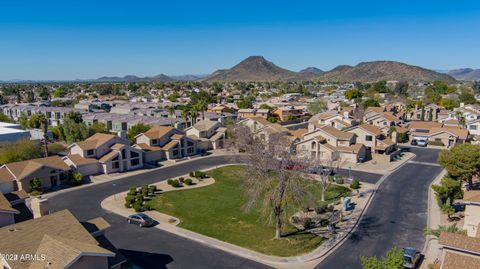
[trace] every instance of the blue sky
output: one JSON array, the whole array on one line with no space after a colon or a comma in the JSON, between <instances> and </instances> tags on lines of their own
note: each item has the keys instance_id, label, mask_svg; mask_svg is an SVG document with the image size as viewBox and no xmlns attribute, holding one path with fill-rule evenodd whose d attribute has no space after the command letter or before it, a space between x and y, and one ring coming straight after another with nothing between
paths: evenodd
<instances>
[{"instance_id":1,"label":"blue sky","mask_svg":"<svg viewBox=\"0 0 480 269\"><path fill-rule=\"evenodd\" d=\"M297 71L311 65L326 70L341 64L353 65L362 61L381 60L394 60L436 69L447 69L465 67L480 68L480 1L467 0L447 1L438 0L356 1L307 1L303 0L287 1L278 0L206 1L100 1L38 1L4 0L0 2L0 80L17 79L79 79L95 78L106 75L131 75L148 76L163 73L170 75L210 73L220 68L228 68L251 55L262 55L280 66Z\"/></svg>"}]
</instances>

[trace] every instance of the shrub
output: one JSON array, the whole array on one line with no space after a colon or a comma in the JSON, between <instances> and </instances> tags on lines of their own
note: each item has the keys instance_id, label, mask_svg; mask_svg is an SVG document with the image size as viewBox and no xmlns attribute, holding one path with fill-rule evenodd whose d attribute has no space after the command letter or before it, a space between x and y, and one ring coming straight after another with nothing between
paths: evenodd
<instances>
[{"instance_id":1,"label":"shrub","mask_svg":"<svg viewBox=\"0 0 480 269\"><path fill-rule=\"evenodd\" d=\"M136 201L136 200L135 196L129 195L128 194L125 198L126 203L132 204L131 203Z\"/></svg>"},{"instance_id":2,"label":"shrub","mask_svg":"<svg viewBox=\"0 0 480 269\"><path fill-rule=\"evenodd\" d=\"M303 225L304 229L310 229L314 227L314 223L311 218L306 217L308 218L303 219Z\"/></svg>"},{"instance_id":3,"label":"shrub","mask_svg":"<svg viewBox=\"0 0 480 269\"><path fill-rule=\"evenodd\" d=\"M315 208L315 212L318 214L322 214L326 212L327 212L328 208L328 203L326 202L322 202Z\"/></svg>"},{"instance_id":4,"label":"shrub","mask_svg":"<svg viewBox=\"0 0 480 269\"><path fill-rule=\"evenodd\" d=\"M151 194L155 194L155 193L157 190L157 186L155 185L150 185L149 188L149 193Z\"/></svg>"},{"instance_id":5,"label":"shrub","mask_svg":"<svg viewBox=\"0 0 480 269\"><path fill-rule=\"evenodd\" d=\"M132 205L134 206L132 206L136 213L137 212L141 212L142 210L142 204L137 202Z\"/></svg>"},{"instance_id":6,"label":"shrub","mask_svg":"<svg viewBox=\"0 0 480 269\"><path fill-rule=\"evenodd\" d=\"M172 179L168 179L167 182L168 185L172 185L173 180Z\"/></svg>"},{"instance_id":7,"label":"shrub","mask_svg":"<svg viewBox=\"0 0 480 269\"><path fill-rule=\"evenodd\" d=\"M192 170L189 174L190 177L194 177L194 172Z\"/></svg>"},{"instance_id":8,"label":"shrub","mask_svg":"<svg viewBox=\"0 0 480 269\"><path fill-rule=\"evenodd\" d=\"M180 177L179 180L181 183L185 183L184 182L185 179L182 177Z\"/></svg>"},{"instance_id":9,"label":"shrub","mask_svg":"<svg viewBox=\"0 0 480 269\"><path fill-rule=\"evenodd\" d=\"M193 183L192 179L188 178L184 180L184 183L187 185L192 185Z\"/></svg>"},{"instance_id":10,"label":"shrub","mask_svg":"<svg viewBox=\"0 0 480 269\"><path fill-rule=\"evenodd\" d=\"M131 187L130 186L129 191L127 195L131 195L135 196L137 193L137 188L135 187Z\"/></svg>"},{"instance_id":11,"label":"shrub","mask_svg":"<svg viewBox=\"0 0 480 269\"><path fill-rule=\"evenodd\" d=\"M30 194L32 196L38 196L42 194L42 191L31 191Z\"/></svg>"},{"instance_id":12,"label":"shrub","mask_svg":"<svg viewBox=\"0 0 480 269\"><path fill-rule=\"evenodd\" d=\"M124 206L127 208L131 208L132 207L131 203L125 202Z\"/></svg>"},{"instance_id":13,"label":"shrub","mask_svg":"<svg viewBox=\"0 0 480 269\"><path fill-rule=\"evenodd\" d=\"M177 180L173 180L171 184L172 187L176 188L180 187L180 182Z\"/></svg>"},{"instance_id":14,"label":"shrub","mask_svg":"<svg viewBox=\"0 0 480 269\"><path fill-rule=\"evenodd\" d=\"M334 205L329 205L327 208L327 212L334 212Z\"/></svg>"},{"instance_id":15,"label":"shrub","mask_svg":"<svg viewBox=\"0 0 480 269\"><path fill-rule=\"evenodd\" d=\"M321 227L325 227L329 225L329 220L327 219L321 219L320 222Z\"/></svg>"},{"instance_id":16,"label":"shrub","mask_svg":"<svg viewBox=\"0 0 480 269\"><path fill-rule=\"evenodd\" d=\"M143 201L143 197L145 197L140 193L136 195L135 198L136 202L142 202Z\"/></svg>"},{"instance_id":17,"label":"shrub","mask_svg":"<svg viewBox=\"0 0 480 269\"><path fill-rule=\"evenodd\" d=\"M151 204L146 203L143 207L144 210L147 211L151 210L153 208L149 205Z\"/></svg>"},{"instance_id":18,"label":"shrub","mask_svg":"<svg viewBox=\"0 0 480 269\"><path fill-rule=\"evenodd\" d=\"M445 146L443 142L442 141L438 141L432 140L433 141L428 141L428 144L436 146Z\"/></svg>"},{"instance_id":19,"label":"shrub","mask_svg":"<svg viewBox=\"0 0 480 269\"><path fill-rule=\"evenodd\" d=\"M340 184L344 184L344 179L341 177L336 177L335 179L335 183Z\"/></svg>"},{"instance_id":20,"label":"shrub","mask_svg":"<svg viewBox=\"0 0 480 269\"><path fill-rule=\"evenodd\" d=\"M194 176L196 177L194 178L201 179L208 177L206 176L208 175L204 172L200 171L195 171Z\"/></svg>"},{"instance_id":21,"label":"shrub","mask_svg":"<svg viewBox=\"0 0 480 269\"><path fill-rule=\"evenodd\" d=\"M30 186L31 192L37 191L35 192L41 192L42 185L41 180L37 177L36 177L31 180L30 181Z\"/></svg>"},{"instance_id":22,"label":"shrub","mask_svg":"<svg viewBox=\"0 0 480 269\"><path fill-rule=\"evenodd\" d=\"M148 195L148 191L149 187L148 185L143 185L141 188L141 192L143 196L147 196Z\"/></svg>"},{"instance_id":23,"label":"shrub","mask_svg":"<svg viewBox=\"0 0 480 269\"><path fill-rule=\"evenodd\" d=\"M72 172L74 173L69 173L68 178L68 182L70 185L77 186L82 184L83 179L83 175L81 173L77 172Z\"/></svg>"},{"instance_id":24,"label":"shrub","mask_svg":"<svg viewBox=\"0 0 480 269\"><path fill-rule=\"evenodd\" d=\"M350 183L350 188L355 190L359 189L361 185L359 181L360 180L355 180L357 179L353 180L351 184Z\"/></svg>"}]
</instances>

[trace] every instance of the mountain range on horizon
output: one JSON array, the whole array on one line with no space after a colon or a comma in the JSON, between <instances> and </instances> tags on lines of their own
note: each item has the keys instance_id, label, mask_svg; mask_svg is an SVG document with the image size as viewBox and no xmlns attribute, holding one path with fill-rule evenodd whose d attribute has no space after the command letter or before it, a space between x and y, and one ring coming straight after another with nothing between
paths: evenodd
<instances>
[{"instance_id":1,"label":"mountain range on horizon","mask_svg":"<svg viewBox=\"0 0 480 269\"><path fill-rule=\"evenodd\" d=\"M220 69L208 75L205 74L201 75L190 74L175 76L170 76L163 74L152 76L140 77L135 75L115 76L104 76L96 79L74 80L79 82L83 81L106 82L145 82L149 81L158 82L190 81L221 82L228 82L241 81L245 82L254 81L262 82L275 81L295 81L318 80L327 81L350 82L358 81L363 82L369 82L383 80L390 80L420 82L430 82L436 80L453 81L458 80L465 81L480 80L480 69L464 68L449 70L432 70L416 66L394 61L378 61L362 62L354 66L346 65L340 65L328 71L325 71L315 67L308 67L297 72L280 67L267 60L262 56L251 56L230 68L224 69ZM0 83L8 83L35 82L35 80L16 80L4 81L0 80ZM44 80L44 82L53 82L56 80Z\"/></svg>"}]
</instances>

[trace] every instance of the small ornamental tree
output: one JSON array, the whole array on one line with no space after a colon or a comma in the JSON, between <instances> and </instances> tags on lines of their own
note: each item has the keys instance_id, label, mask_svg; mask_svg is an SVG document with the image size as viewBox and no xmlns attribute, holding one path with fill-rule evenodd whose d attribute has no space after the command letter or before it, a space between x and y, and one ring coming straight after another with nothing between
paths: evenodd
<instances>
[{"instance_id":1,"label":"small ornamental tree","mask_svg":"<svg viewBox=\"0 0 480 269\"><path fill-rule=\"evenodd\" d=\"M30 181L30 186L31 192L41 192L42 185L41 180L37 177L36 177L31 180Z\"/></svg>"}]
</instances>

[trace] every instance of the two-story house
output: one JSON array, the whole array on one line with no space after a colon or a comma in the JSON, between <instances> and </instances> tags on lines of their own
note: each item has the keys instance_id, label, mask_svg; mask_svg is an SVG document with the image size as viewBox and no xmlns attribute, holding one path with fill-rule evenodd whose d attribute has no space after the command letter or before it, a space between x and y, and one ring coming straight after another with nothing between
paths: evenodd
<instances>
[{"instance_id":1,"label":"two-story house","mask_svg":"<svg viewBox=\"0 0 480 269\"><path fill-rule=\"evenodd\" d=\"M396 142L388 137L383 133L379 127L367 124L362 124L348 129L347 132L352 133L356 135L356 143L360 143L364 145L369 153L373 159L377 161L381 159L386 159L382 157L376 155L388 155L388 159L387 157L386 160L391 161L394 156L389 154L396 152ZM395 132L394 138L396 134Z\"/></svg>"},{"instance_id":2,"label":"two-story house","mask_svg":"<svg viewBox=\"0 0 480 269\"><path fill-rule=\"evenodd\" d=\"M71 144L68 148L70 150L70 154L64 158L65 163L66 163L83 175L90 175L99 173L110 174L108 173L120 172L138 169L143 167L143 156L144 152L140 149L135 148L131 146L129 141L123 138L110 134L96 133L85 140Z\"/></svg>"},{"instance_id":3,"label":"two-story house","mask_svg":"<svg viewBox=\"0 0 480 269\"><path fill-rule=\"evenodd\" d=\"M225 144L226 128L222 126L221 122L208 120L203 120L196 123L191 127L186 130L187 136L197 141L197 149L207 150L214 149L223 148Z\"/></svg>"},{"instance_id":4,"label":"two-story house","mask_svg":"<svg viewBox=\"0 0 480 269\"><path fill-rule=\"evenodd\" d=\"M325 161L329 160L333 161L338 160L354 163L365 160L366 154L366 149L363 144L355 142L355 134L341 131L331 126L327 125L306 133L303 135L303 139L294 144L297 154L310 157L308 158L317 159Z\"/></svg>"},{"instance_id":5,"label":"two-story house","mask_svg":"<svg viewBox=\"0 0 480 269\"><path fill-rule=\"evenodd\" d=\"M197 141L185 135L185 132L170 126L154 126L149 130L136 136L136 143L135 147L144 151L145 153L145 162L154 164L162 160L167 160L181 158L197 154Z\"/></svg>"}]
</instances>

